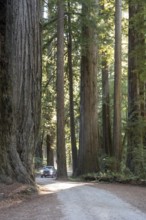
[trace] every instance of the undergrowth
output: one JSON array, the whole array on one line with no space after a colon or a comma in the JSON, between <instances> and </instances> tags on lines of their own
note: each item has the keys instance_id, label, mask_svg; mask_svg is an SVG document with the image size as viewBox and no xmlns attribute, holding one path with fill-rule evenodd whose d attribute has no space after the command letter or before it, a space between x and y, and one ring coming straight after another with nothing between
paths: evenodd
<instances>
[{"instance_id":1,"label":"undergrowth","mask_svg":"<svg viewBox=\"0 0 146 220\"><path fill-rule=\"evenodd\" d=\"M105 182L111 183L116 182L126 184L130 184L141 185L146 186L146 177L143 177L143 178L140 176L135 176L132 174L127 175L123 173L117 173L109 171L105 172L91 173L90 173L82 175L81 177L80 175L80 180L85 181L103 182ZM78 179L79 181L79 178Z\"/></svg>"}]
</instances>

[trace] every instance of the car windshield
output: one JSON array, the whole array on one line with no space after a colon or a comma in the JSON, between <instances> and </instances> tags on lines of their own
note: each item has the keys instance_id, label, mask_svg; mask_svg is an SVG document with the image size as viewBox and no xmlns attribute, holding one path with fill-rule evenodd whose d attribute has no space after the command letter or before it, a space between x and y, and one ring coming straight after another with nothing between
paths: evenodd
<instances>
[{"instance_id":1,"label":"car windshield","mask_svg":"<svg viewBox=\"0 0 146 220\"><path fill-rule=\"evenodd\" d=\"M44 169L54 169L54 167L52 166L48 166L44 167Z\"/></svg>"}]
</instances>

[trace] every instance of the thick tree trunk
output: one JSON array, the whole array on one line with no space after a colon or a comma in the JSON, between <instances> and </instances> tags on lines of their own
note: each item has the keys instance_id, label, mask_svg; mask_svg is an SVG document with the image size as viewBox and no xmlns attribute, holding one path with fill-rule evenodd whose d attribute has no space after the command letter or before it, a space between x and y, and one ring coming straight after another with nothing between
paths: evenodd
<instances>
[{"instance_id":1,"label":"thick tree trunk","mask_svg":"<svg viewBox=\"0 0 146 220\"><path fill-rule=\"evenodd\" d=\"M6 120L6 125L9 126L9 132L5 131L3 135L6 140L4 144L6 149L8 150L9 158L9 166L12 168L13 172L8 174L21 182L32 182L34 178L33 158L38 139L39 126L40 120L40 111L41 89L41 75L40 36L40 29L39 24L40 14L39 16L40 8L39 0L13 0L7 2L6 38L5 44L6 50L6 55L8 59L8 67L6 83L8 83L7 91L7 95L9 110L7 106L7 112L3 112L3 118L8 112L9 114Z\"/></svg>"},{"instance_id":2,"label":"thick tree trunk","mask_svg":"<svg viewBox=\"0 0 146 220\"><path fill-rule=\"evenodd\" d=\"M47 154L47 165L52 165L53 167L54 163L54 157L53 150L51 146L52 146L52 139L50 135L48 134L47 133L46 140Z\"/></svg>"},{"instance_id":3,"label":"thick tree trunk","mask_svg":"<svg viewBox=\"0 0 146 220\"><path fill-rule=\"evenodd\" d=\"M142 83L140 80L143 71L145 60L145 51L144 47L145 43L145 38L143 32L140 31L145 29L140 26L144 24L144 4L146 3L141 4L137 3L137 4L130 1L129 6L129 49L128 78L128 137L127 160L127 166L133 173L137 174L144 169L143 146L143 136L142 121L144 116L142 112L141 112L144 99L143 94L139 94L143 91L141 89ZM134 17L136 16L139 18L138 23L134 23Z\"/></svg>"},{"instance_id":4,"label":"thick tree trunk","mask_svg":"<svg viewBox=\"0 0 146 220\"><path fill-rule=\"evenodd\" d=\"M103 98L102 99L102 112L103 130L103 147L105 154L109 156L113 156L112 140L111 135L111 130L110 113L110 105L109 88L109 83L108 74L109 76L108 70L108 66L105 54L102 54L102 91L103 89L102 94Z\"/></svg>"},{"instance_id":5,"label":"thick tree trunk","mask_svg":"<svg viewBox=\"0 0 146 220\"><path fill-rule=\"evenodd\" d=\"M97 50L96 43L97 45L96 38L96 28L92 26L88 20L93 12L94 14L94 7L95 1L92 1L90 5L84 2L82 6L82 39L83 43L82 46L81 69L81 92L80 115L80 131L79 150L78 167L77 171L77 175L84 174L90 172L98 172L98 130L97 123L98 125L97 118Z\"/></svg>"},{"instance_id":6,"label":"thick tree trunk","mask_svg":"<svg viewBox=\"0 0 146 220\"><path fill-rule=\"evenodd\" d=\"M118 171L120 170L121 154L122 153L121 146L121 24L122 14L121 16L122 8L122 1L120 0L116 0L115 5L116 10L115 15L115 72L114 91L114 115L113 134L113 146L115 154L115 159L116 161L115 166L115 170Z\"/></svg>"},{"instance_id":7,"label":"thick tree trunk","mask_svg":"<svg viewBox=\"0 0 146 220\"><path fill-rule=\"evenodd\" d=\"M67 178L66 159L65 140L65 133L64 128L65 124L64 113L64 8L63 4L65 2L62 0L58 0L58 13L57 32L57 176L60 178Z\"/></svg>"},{"instance_id":8,"label":"thick tree trunk","mask_svg":"<svg viewBox=\"0 0 146 220\"><path fill-rule=\"evenodd\" d=\"M68 9L69 13L68 18L68 33L68 57L69 75L69 89L70 107L70 121L71 139L72 153L73 175L74 175L77 168L77 149L76 144L75 129L74 112L74 108L73 91L73 75L72 58L72 36L71 21L71 17L70 12L71 14L70 6L70 2L68 2Z\"/></svg>"}]
</instances>

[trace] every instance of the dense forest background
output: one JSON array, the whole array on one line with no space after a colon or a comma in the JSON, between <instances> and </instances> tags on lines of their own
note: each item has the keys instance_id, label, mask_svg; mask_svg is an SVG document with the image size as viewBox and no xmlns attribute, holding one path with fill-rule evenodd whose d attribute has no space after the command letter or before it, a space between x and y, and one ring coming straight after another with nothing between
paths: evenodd
<instances>
[{"instance_id":1,"label":"dense forest background","mask_svg":"<svg viewBox=\"0 0 146 220\"><path fill-rule=\"evenodd\" d=\"M45 164L57 166L58 178L66 178L68 169L72 169L74 176L88 176L96 178L98 176L113 176L117 175L123 178L133 178L146 179L146 31L146 4L145 0L111 0L77 0L28 0L13 0L4 2L0 0L0 165L0 181L10 182L14 179L20 182L34 182L35 169Z\"/></svg>"}]
</instances>

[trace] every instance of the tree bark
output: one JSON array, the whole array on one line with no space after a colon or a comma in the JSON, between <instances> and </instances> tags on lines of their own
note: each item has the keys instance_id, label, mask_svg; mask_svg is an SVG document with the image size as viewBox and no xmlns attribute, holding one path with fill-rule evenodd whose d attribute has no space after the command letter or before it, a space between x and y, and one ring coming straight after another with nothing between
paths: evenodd
<instances>
[{"instance_id":1,"label":"tree bark","mask_svg":"<svg viewBox=\"0 0 146 220\"><path fill-rule=\"evenodd\" d=\"M50 135L48 134L47 133L46 140L47 154L47 165L55 166L54 165L54 157L53 150L51 146L52 146L52 139Z\"/></svg>"},{"instance_id":2,"label":"tree bark","mask_svg":"<svg viewBox=\"0 0 146 220\"><path fill-rule=\"evenodd\" d=\"M108 69L108 64L106 58L106 54L102 54L102 97L103 95L102 102L102 119L103 123L102 128L103 126L103 147L105 154L109 156L113 156L113 150L112 143L111 130L110 113L110 105L109 88L109 83L108 74L109 76Z\"/></svg>"},{"instance_id":3,"label":"tree bark","mask_svg":"<svg viewBox=\"0 0 146 220\"><path fill-rule=\"evenodd\" d=\"M71 21L71 17L70 12L71 14L70 5L70 1L68 1L68 13L69 11L68 20L68 57L69 75L69 89L70 107L70 123L71 137L72 155L73 171L73 175L75 175L75 172L77 168L77 149L76 145L75 128L74 112L74 108L73 91L73 75L72 58L72 34Z\"/></svg>"},{"instance_id":4,"label":"tree bark","mask_svg":"<svg viewBox=\"0 0 146 220\"><path fill-rule=\"evenodd\" d=\"M80 107L80 131L79 150L78 167L77 171L77 175L84 174L90 172L98 172L98 130L97 123L98 125L97 118L97 50L96 43L97 45L96 32L96 27L88 21L92 13L95 13L94 7L97 9L96 1L91 1L91 4L82 3L82 40L81 75L81 87L80 91L81 93L80 98L81 96Z\"/></svg>"},{"instance_id":5,"label":"tree bark","mask_svg":"<svg viewBox=\"0 0 146 220\"><path fill-rule=\"evenodd\" d=\"M65 178L67 177L66 160L65 139L65 135L64 128L65 124L64 113L64 4L63 6L64 2L63 0L59 0L57 1L58 11L57 30L57 174L58 178Z\"/></svg>"},{"instance_id":6,"label":"tree bark","mask_svg":"<svg viewBox=\"0 0 146 220\"><path fill-rule=\"evenodd\" d=\"M113 135L113 146L115 154L115 159L116 161L115 166L115 170L118 171L120 170L121 154L121 24L122 14L121 16L122 10L122 1L120 0L116 0L115 5L116 10L115 15L115 72L114 91L114 116Z\"/></svg>"},{"instance_id":7,"label":"tree bark","mask_svg":"<svg viewBox=\"0 0 146 220\"><path fill-rule=\"evenodd\" d=\"M8 163L12 171L9 175L21 182L33 182L34 178L34 166L33 159L36 145L37 145L40 120L41 82L41 59L40 48L41 44L40 37L40 23L39 25L40 17L39 13L40 11L40 5L38 0L13 0L11 1L7 1L6 36L5 46L6 50L6 56L8 60L7 78L5 83L8 83L7 90L7 96L9 108L9 113L7 106L7 112L3 112L3 116L5 117L8 111L9 114L6 120L6 125L9 126L9 130L4 132L5 141L4 145L8 152L9 159Z\"/></svg>"},{"instance_id":8,"label":"tree bark","mask_svg":"<svg viewBox=\"0 0 146 220\"><path fill-rule=\"evenodd\" d=\"M142 125L144 118L142 103L144 102L144 98L142 90L142 83L140 79L142 74L144 74L143 70L145 61L145 37L143 32L144 28L144 7L146 7L145 3L133 3L131 0L129 3L129 31L128 66L128 137L127 160L127 166L135 175L139 174L139 171L144 171L143 145L143 130Z\"/></svg>"}]
</instances>

